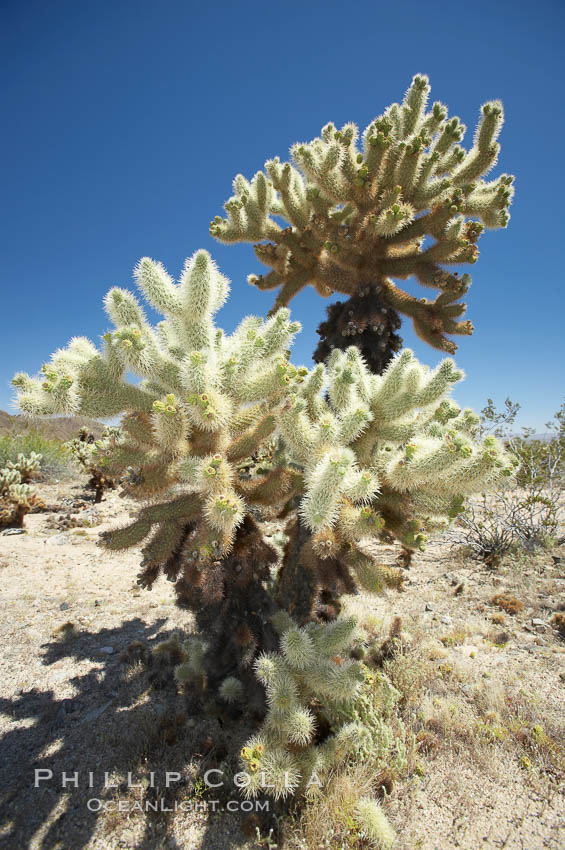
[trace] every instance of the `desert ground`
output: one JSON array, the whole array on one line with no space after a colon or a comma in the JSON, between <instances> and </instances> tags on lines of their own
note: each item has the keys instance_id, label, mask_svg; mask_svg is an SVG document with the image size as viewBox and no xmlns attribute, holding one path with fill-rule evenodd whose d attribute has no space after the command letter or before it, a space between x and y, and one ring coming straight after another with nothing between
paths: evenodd
<instances>
[{"instance_id":1,"label":"desert ground","mask_svg":"<svg viewBox=\"0 0 565 850\"><path fill-rule=\"evenodd\" d=\"M99 532L127 520L135 505L113 491L97 506L79 478L40 486L43 499L60 510L28 515L25 534L0 534L0 755L0 846L8 848L90 848L178 848L182 850L267 847L312 848L313 832L304 831L299 814L283 827L273 814L271 836L247 814L204 806L215 795L199 778L207 767L217 768L223 757L216 744L219 718L196 720L183 713L183 701L174 684L157 681L137 658L175 630L191 631L191 615L175 607L171 585L161 578L150 592L136 586L139 549L111 555L96 544ZM403 695L400 712L412 739L411 769L395 781L382 803L398 835L398 850L502 848L509 850L561 850L565 845L565 641L551 625L553 613L565 609L565 547L510 558L492 570L440 537L412 560L401 592L349 598L347 606L384 639L395 616L402 618L403 649L386 670ZM512 597L524 606L510 614L491 600L496 596ZM400 548L385 545L379 556L393 564ZM363 847L363 843L334 843L330 835L318 847ZM160 811L141 811L143 799L159 800ZM165 771L178 772L182 778L166 789ZM72 778L77 770L77 782L62 787L62 774ZM34 787L35 770L47 777Z\"/></svg>"}]
</instances>

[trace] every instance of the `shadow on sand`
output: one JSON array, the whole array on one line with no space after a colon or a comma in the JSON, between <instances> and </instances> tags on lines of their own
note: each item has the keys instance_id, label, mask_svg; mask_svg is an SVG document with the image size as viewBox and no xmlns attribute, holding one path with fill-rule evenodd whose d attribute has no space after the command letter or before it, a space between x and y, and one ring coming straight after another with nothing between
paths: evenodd
<instances>
[{"instance_id":1,"label":"shadow on sand","mask_svg":"<svg viewBox=\"0 0 565 850\"><path fill-rule=\"evenodd\" d=\"M73 632L63 639L50 641L42 647L44 665L52 665L65 659L95 664L82 675L69 675L75 694L69 699L56 699L52 690L31 690L0 702L0 711L12 719L15 727L0 741L0 846L13 850L31 847L80 849L92 843L93 847L169 848L211 850L240 847L246 841L239 829L242 815L225 812L202 815L203 805L212 795L198 778L209 768L217 769L241 742L235 730L232 741L219 716L196 721L187 716L186 698L178 692L170 667L153 668L140 660L152 655L147 649L170 636L170 631L161 631L164 619L149 626L136 617L111 630ZM122 653L101 654L102 646L122 647ZM181 777L166 787L166 770ZM118 800L125 801L130 813L117 811ZM132 784L145 783L145 787L127 787L128 771ZM235 791L227 799L241 799ZM69 780L63 788L63 773ZM118 787L106 787L106 773L109 783Z\"/></svg>"}]
</instances>

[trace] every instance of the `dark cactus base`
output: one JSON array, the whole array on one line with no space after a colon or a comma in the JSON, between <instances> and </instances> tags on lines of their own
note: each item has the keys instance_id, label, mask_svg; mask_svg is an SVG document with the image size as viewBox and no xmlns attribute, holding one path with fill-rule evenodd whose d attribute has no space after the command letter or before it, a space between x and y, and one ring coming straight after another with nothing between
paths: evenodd
<instances>
[{"instance_id":1,"label":"dark cactus base","mask_svg":"<svg viewBox=\"0 0 565 850\"><path fill-rule=\"evenodd\" d=\"M370 370L375 374L381 374L395 354L402 346L402 340L396 332L401 327L401 321L397 312L385 305L380 297L378 285L360 286L359 293L350 297L346 302L338 301L327 308L327 320L321 323L317 331L320 336L320 341L313 355L314 362L325 362L334 348L344 350L353 345L359 348Z\"/></svg>"}]
</instances>

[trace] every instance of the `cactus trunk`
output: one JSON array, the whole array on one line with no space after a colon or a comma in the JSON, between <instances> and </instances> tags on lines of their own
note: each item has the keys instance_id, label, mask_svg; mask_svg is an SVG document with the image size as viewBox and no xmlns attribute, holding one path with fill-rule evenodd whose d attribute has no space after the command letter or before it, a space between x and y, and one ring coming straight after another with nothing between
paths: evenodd
<instances>
[{"instance_id":1,"label":"cactus trunk","mask_svg":"<svg viewBox=\"0 0 565 850\"><path fill-rule=\"evenodd\" d=\"M317 332L321 338L313 356L315 362L325 362L334 349L345 350L353 344L358 348L371 372L378 375L382 374L395 354L402 347L402 339L396 332L401 326L400 314L386 303L380 294L381 287L377 284L361 286L358 294L353 295L344 302L338 301L327 308L327 319L319 325Z\"/></svg>"}]
</instances>

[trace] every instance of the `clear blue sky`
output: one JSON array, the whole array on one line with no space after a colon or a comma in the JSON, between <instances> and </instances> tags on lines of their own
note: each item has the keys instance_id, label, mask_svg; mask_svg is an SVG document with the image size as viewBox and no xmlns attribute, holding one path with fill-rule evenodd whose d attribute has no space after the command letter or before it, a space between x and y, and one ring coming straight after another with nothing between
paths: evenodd
<instances>
[{"instance_id":1,"label":"clear blue sky","mask_svg":"<svg viewBox=\"0 0 565 850\"><path fill-rule=\"evenodd\" d=\"M363 127L392 101L400 99L415 72L430 75L433 98L441 100L473 130L481 102L501 97L507 111L499 170L517 174L517 192L508 229L483 236L479 262L473 267L468 316L477 328L472 338L463 338L456 358L468 375L456 396L461 403L481 407L488 395L501 403L507 394L522 404L521 423L541 428L565 395L564 299L562 202L564 187L563 149L565 134L563 45L565 6L557 0L521 5L507 0L460 2L319 2L288 0L284 3L121 0L2 0L0 7L3 130L0 138L2 175L0 342L0 408L9 409L13 371L36 372L52 351L77 334L96 340L107 329L100 299L111 285L131 286L131 270L141 255L159 258L176 277L186 256L207 247L232 281L232 296L218 319L229 332L245 313L265 313L272 305L273 293L258 293L245 283L247 273L258 270L251 246L220 246L208 234L209 223L231 193L231 180L238 171L250 177L270 156L286 157L291 142L314 138L324 123L353 120ZM304 325L293 359L308 364L317 340L315 331L327 304L310 289L293 301L293 313ZM440 355L416 339L406 323L403 338L427 363L436 363Z\"/></svg>"}]
</instances>

